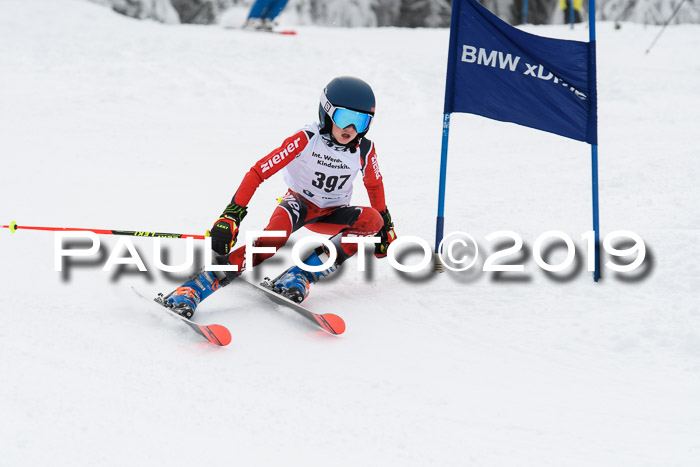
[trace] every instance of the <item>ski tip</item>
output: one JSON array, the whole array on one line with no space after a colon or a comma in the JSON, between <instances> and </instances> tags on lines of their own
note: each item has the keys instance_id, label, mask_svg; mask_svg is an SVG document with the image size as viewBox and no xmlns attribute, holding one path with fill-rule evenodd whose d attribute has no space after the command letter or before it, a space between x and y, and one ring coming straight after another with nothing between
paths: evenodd
<instances>
[{"instance_id":1,"label":"ski tip","mask_svg":"<svg viewBox=\"0 0 700 467\"><path fill-rule=\"evenodd\" d=\"M202 326L206 338L211 342L217 345L221 346L225 346L229 345L232 339L230 332L226 327L219 325L213 324L215 325Z\"/></svg>"},{"instance_id":2,"label":"ski tip","mask_svg":"<svg viewBox=\"0 0 700 467\"><path fill-rule=\"evenodd\" d=\"M283 30L281 31L275 31L279 34L286 35L297 35L297 31L293 30Z\"/></svg>"},{"instance_id":3,"label":"ski tip","mask_svg":"<svg viewBox=\"0 0 700 467\"><path fill-rule=\"evenodd\" d=\"M317 315L317 320L321 326L329 332L336 335L342 335L345 331L345 323L343 319L336 315L332 314L324 314L320 315Z\"/></svg>"}]
</instances>

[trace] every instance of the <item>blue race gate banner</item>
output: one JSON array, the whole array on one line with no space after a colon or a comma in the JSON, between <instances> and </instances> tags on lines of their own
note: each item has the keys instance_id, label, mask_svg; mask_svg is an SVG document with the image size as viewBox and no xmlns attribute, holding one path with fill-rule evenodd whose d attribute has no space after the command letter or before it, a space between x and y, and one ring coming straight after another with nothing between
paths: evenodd
<instances>
[{"instance_id":1,"label":"blue race gate banner","mask_svg":"<svg viewBox=\"0 0 700 467\"><path fill-rule=\"evenodd\" d=\"M490 12L475 0L454 0L452 8L451 27L444 113L461 112L474 114L501 121L510 122L597 145L597 109L595 41L583 42L546 38L527 33L509 25Z\"/></svg>"}]
</instances>

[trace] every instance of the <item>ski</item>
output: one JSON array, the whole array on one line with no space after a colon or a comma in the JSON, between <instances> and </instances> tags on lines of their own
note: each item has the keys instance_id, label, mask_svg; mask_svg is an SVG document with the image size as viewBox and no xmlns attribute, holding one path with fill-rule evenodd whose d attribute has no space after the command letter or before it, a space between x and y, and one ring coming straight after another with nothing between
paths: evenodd
<instances>
[{"instance_id":1,"label":"ski","mask_svg":"<svg viewBox=\"0 0 700 467\"><path fill-rule=\"evenodd\" d=\"M273 30L269 31L263 31L266 32L275 34L286 35L297 35L297 31L293 30Z\"/></svg>"},{"instance_id":2,"label":"ski","mask_svg":"<svg viewBox=\"0 0 700 467\"><path fill-rule=\"evenodd\" d=\"M297 30L277 30L255 29L245 29L240 27L236 27L226 26L225 29L232 29L252 32L256 32L276 34L285 35L297 35Z\"/></svg>"},{"instance_id":3,"label":"ski","mask_svg":"<svg viewBox=\"0 0 700 467\"><path fill-rule=\"evenodd\" d=\"M293 310L322 329L330 334L337 335L343 334L345 330L345 323L342 318L334 314L328 313L320 314L314 313L297 303L287 298L277 291L272 282L268 277L260 284L256 284L240 278L238 282L243 282L253 287L262 292L275 303L282 305Z\"/></svg>"},{"instance_id":4,"label":"ski","mask_svg":"<svg viewBox=\"0 0 700 467\"><path fill-rule=\"evenodd\" d=\"M220 346L227 346L232 340L230 332L226 327L218 324L206 325L200 325L176 313L165 305L163 293L159 293L157 298L151 300L140 293L132 286L132 290L140 297L146 301L156 304L170 315L178 319L199 335L207 340L211 343Z\"/></svg>"}]
</instances>

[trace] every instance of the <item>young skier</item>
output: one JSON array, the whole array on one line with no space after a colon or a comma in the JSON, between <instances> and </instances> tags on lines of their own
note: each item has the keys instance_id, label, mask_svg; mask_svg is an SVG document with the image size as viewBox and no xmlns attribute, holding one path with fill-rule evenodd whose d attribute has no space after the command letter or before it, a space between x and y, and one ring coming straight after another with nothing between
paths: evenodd
<instances>
[{"instance_id":1,"label":"young skier","mask_svg":"<svg viewBox=\"0 0 700 467\"><path fill-rule=\"evenodd\" d=\"M343 236L380 236L382 242L375 245L375 257L385 257L389 245L396 237L390 215L385 203L385 193L373 142L365 138L375 114L375 99L372 89L366 82L354 77L339 77L332 80L322 92L319 107L319 122L308 125L284 141L282 145L254 164L244 177L230 203L211 229L212 247L219 255L215 257L215 263L238 266L237 272L203 271L164 298L165 304L184 317L191 318L198 304L220 287L228 284L246 269L245 246L231 251L236 241L240 225L247 213L247 205L261 183L281 170L289 189L275 209L265 231L284 231L285 237L259 237L255 246L282 248L292 233L303 227L318 233L329 235L338 255L334 264L325 271L315 273L293 266L273 282L275 290L294 301L301 302L308 296L310 284L332 273L348 258L357 252L358 244L341 242ZM350 206L353 181L360 172L369 196L371 207ZM328 250L320 246L303 262L311 266L320 266L328 260ZM253 267L275 254L254 254Z\"/></svg>"}]
</instances>

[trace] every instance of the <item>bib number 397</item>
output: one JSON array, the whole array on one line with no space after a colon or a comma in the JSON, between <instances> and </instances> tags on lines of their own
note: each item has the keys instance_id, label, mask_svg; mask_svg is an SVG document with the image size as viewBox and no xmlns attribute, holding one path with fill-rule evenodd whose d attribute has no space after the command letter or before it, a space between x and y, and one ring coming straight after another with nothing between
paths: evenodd
<instances>
[{"instance_id":1,"label":"bib number 397","mask_svg":"<svg viewBox=\"0 0 700 467\"><path fill-rule=\"evenodd\" d=\"M321 172L317 172L314 174L317 178L311 183L315 187L321 189L329 193L335 191L336 189L341 190L343 187L349 179L351 175L334 176L328 176Z\"/></svg>"}]
</instances>

